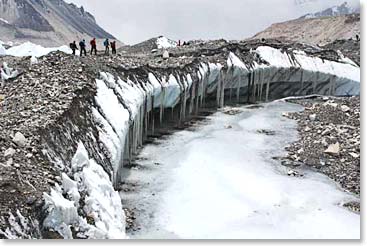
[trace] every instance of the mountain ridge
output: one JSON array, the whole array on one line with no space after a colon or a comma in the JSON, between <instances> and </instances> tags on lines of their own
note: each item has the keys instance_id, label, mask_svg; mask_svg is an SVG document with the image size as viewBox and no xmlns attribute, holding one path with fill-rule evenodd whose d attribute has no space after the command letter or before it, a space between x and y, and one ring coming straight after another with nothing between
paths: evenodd
<instances>
[{"instance_id":1,"label":"mountain ridge","mask_svg":"<svg viewBox=\"0 0 367 246\"><path fill-rule=\"evenodd\" d=\"M0 39L6 42L11 41L21 43L28 41L45 46L57 46L68 43L74 40L96 37L98 39L108 38L113 39L116 38L98 25L93 15L88 12L82 7L78 7L72 3L67 3L62 0L0 0L0 14L1 18L0 25Z\"/></svg>"}]
</instances>

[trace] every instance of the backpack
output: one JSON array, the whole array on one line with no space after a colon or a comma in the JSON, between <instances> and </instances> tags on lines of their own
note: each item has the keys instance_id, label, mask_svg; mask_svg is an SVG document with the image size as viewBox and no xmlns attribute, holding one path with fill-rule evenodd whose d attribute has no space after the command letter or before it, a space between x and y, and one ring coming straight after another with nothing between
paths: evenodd
<instances>
[{"instance_id":1,"label":"backpack","mask_svg":"<svg viewBox=\"0 0 367 246\"><path fill-rule=\"evenodd\" d=\"M106 47L109 46L109 43L106 39L104 42L104 46Z\"/></svg>"},{"instance_id":2,"label":"backpack","mask_svg":"<svg viewBox=\"0 0 367 246\"><path fill-rule=\"evenodd\" d=\"M70 43L69 46L71 49L74 49L74 44L72 43Z\"/></svg>"}]
</instances>

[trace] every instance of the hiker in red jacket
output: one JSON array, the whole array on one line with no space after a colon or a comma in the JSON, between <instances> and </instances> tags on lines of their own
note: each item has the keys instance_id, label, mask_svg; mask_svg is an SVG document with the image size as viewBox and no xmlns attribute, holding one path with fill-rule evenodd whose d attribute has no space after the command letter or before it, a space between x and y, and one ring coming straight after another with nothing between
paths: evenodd
<instances>
[{"instance_id":1,"label":"hiker in red jacket","mask_svg":"<svg viewBox=\"0 0 367 246\"><path fill-rule=\"evenodd\" d=\"M112 54L116 54L117 53L116 48L116 41L114 41L109 44L111 44Z\"/></svg>"},{"instance_id":2,"label":"hiker in red jacket","mask_svg":"<svg viewBox=\"0 0 367 246\"><path fill-rule=\"evenodd\" d=\"M91 48L91 52L90 53L92 56L94 50L95 55L97 55L97 49L96 38L93 38L90 42Z\"/></svg>"}]
</instances>

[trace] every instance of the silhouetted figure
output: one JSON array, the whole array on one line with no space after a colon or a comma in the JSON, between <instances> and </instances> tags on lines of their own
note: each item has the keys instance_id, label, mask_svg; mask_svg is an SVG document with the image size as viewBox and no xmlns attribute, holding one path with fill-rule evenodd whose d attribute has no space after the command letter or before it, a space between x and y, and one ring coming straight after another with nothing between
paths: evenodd
<instances>
[{"instance_id":1,"label":"silhouetted figure","mask_svg":"<svg viewBox=\"0 0 367 246\"><path fill-rule=\"evenodd\" d=\"M72 49L73 53L73 55L76 55L76 50L78 49L76 43L76 41L73 41L73 43L70 43L69 47L70 45L70 49Z\"/></svg>"},{"instance_id":2,"label":"silhouetted figure","mask_svg":"<svg viewBox=\"0 0 367 246\"><path fill-rule=\"evenodd\" d=\"M105 50L105 54L108 55L109 55L110 43L108 37L104 42Z\"/></svg>"},{"instance_id":3,"label":"silhouetted figure","mask_svg":"<svg viewBox=\"0 0 367 246\"><path fill-rule=\"evenodd\" d=\"M112 54L116 54L117 53L116 48L116 41L113 41L110 43L111 45Z\"/></svg>"},{"instance_id":4,"label":"silhouetted figure","mask_svg":"<svg viewBox=\"0 0 367 246\"><path fill-rule=\"evenodd\" d=\"M90 41L91 49L90 54L92 55L94 51L95 55L97 55L97 49L96 38L94 38Z\"/></svg>"},{"instance_id":5,"label":"silhouetted figure","mask_svg":"<svg viewBox=\"0 0 367 246\"><path fill-rule=\"evenodd\" d=\"M86 57L87 56L86 45L86 43L84 39L83 40L79 42L80 50L80 57L82 57L83 53Z\"/></svg>"},{"instance_id":6,"label":"silhouetted figure","mask_svg":"<svg viewBox=\"0 0 367 246\"><path fill-rule=\"evenodd\" d=\"M357 39L355 40L360 41L360 37L357 33L356 38Z\"/></svg>"}]
</instances>

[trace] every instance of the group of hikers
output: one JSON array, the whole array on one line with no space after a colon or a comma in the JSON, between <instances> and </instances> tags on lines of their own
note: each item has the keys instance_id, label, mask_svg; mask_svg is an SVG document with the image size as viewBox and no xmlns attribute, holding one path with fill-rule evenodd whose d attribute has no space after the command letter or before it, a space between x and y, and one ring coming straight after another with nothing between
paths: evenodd
<instances>
[{"instance_id":1,"label":"group of hikers","mask_svg":"<svg viewBox=\"0 0 367 246\"><path fill-rule=\"evenodd\" d=\"M117 53L116 48L116 41L110 41L108 38L104 40L103 44L105 48L105 55L109 55L110 49L111 47L112 53L112 54L116 54ZM87 51L86 49L87 45L85 39L84 39L79 42L80 57L85 56L87 56ZM91 49L90 51L90 55L93 55L93 52L96 56L97 54L97 43L96 38L93 38L90 42ZM76 55L76 50L78 50L78 48L75 40L73 43L70 43L70 47L73 53L73 55Z\"/></svg>"}]
</instances>

